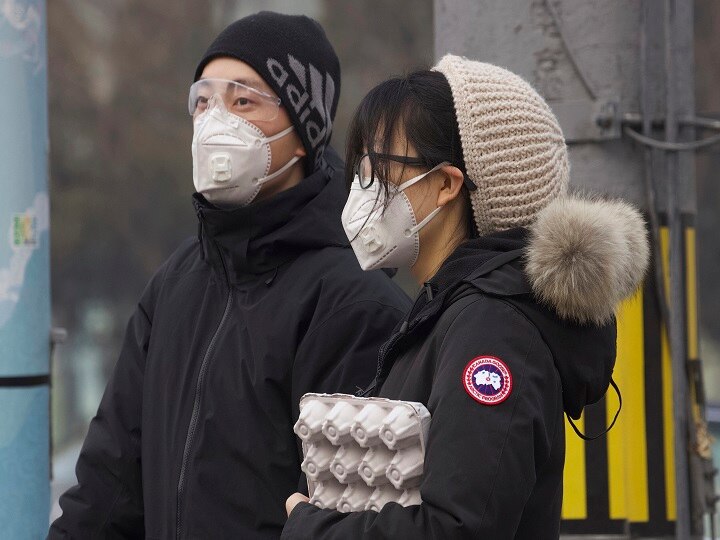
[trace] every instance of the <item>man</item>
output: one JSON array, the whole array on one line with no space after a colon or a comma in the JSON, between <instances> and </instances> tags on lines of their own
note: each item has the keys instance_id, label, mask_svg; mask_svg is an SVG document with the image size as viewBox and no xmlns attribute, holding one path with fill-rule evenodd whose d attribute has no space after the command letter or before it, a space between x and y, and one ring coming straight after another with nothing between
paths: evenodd
<instances>
[{"instance_id":1,"label":"man","mask_svg":"<svg viewBox=\"0 0 720 540\"><path fill-rule=\"evenodd\" d=\"M193 154L194 204L199 221L199 235L184 242L150 281L129 324L122 352L86 439L76 468L78 483L60 498L63 515L50 527L50 538L278 538L285 521L284 500L300 486L300 450L292 430L301 395L306 392L353 392L373 379L378 348L410 305L405 295L382 273L362 273L343 231L339 217L345 200L341 162L327 146L338 101L340 72L337 58L321 27L310 18L263 12L234 22L217 37L198 65L188 101L194 120Z\"/></svg>"}]
</instances>

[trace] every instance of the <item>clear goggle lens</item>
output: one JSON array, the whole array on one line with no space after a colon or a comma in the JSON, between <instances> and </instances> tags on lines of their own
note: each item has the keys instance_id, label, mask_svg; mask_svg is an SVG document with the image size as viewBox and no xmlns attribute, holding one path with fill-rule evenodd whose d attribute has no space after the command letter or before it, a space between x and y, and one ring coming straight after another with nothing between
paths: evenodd
<instances>
[{"instance_id":1,"label":"clear goggle lens","mask_svg":"<svg viewBox=\"0 0 720 540\"><path fill-rule=\"evenodd\" d=\"M249 121L272 121L277 117L280 104L280 99L264 92L235 81L221 79L209 78L199 80L191 85L188 103L188 111L191 116L195 116L205 111L211 97L217 94L221 97L228 111Z\"/></svg>"}]
</instances>

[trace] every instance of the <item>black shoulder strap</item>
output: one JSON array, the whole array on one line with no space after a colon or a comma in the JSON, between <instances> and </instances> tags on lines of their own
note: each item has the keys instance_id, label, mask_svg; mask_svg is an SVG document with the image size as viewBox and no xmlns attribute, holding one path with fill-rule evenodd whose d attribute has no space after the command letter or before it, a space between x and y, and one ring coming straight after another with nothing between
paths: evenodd
<instances>
[{"instance_id":1,"label":"black shoulder strap","mask_svg":"<svg viewBox=\"0 0 720 540\"><path fill-rule=\"evenodd\" d=\"M517 249L502 254L495 257L479 267L479 268L464 279L468 282L487 274L496 269L510 262L523 256L524 252L524 249Z\"/></svg>"}]
</instances>

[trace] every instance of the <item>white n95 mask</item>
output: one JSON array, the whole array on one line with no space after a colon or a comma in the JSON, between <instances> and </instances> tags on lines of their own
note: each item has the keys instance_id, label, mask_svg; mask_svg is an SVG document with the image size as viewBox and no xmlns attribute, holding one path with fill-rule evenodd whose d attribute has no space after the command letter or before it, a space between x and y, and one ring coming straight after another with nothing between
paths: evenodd
<instances>
[{"instance_id":1,"label":"white n95 mask","mask_svg":"<svg viewBox=\"0 0 720 540\"><path fill-rule=\"evenodd\" d=\"M417 260L420 250L419 231L429 223L443 207L437 208L418 224L410 201L404 191L447 163L441 163L429 171L415 177L397 186L389 184L388 200L385 199L385 191L377 179L367 188L363 188L357 173L350 188L350 193L341 217L344 229L362 269L369 270L384 268L412 267Z\"/></svg>"},{"instance_id":2,"label":"white n95 mask","mask_svg":"<svg viewBox=\"0 0 720 540\"><path fill-rule=\"evenodd\" d=\"M193 161L193 180L196 191L201 193L212 203L224 206L244 206L252 202L259 192L263 184L279 176L299 160L300 156L295 156L273 174L268 175L271 164L271 152L269 143L285 136L293 131L293 125L271 137L266 137L260 129L248 121L227 111L223 101L217 94L209 99L207 109L194 120L194 131L191 149Z\"/></svg>"}]
</instances>

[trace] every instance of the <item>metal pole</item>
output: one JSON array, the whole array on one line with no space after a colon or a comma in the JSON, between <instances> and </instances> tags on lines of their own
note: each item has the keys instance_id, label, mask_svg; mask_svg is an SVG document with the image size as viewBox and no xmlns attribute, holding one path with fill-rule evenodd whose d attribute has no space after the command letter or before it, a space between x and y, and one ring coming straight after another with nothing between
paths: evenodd
<instances>
[{"instance_id":1,"label":"metal pole","mask_svg":"<svg viewBox=\"0 0 720 540\"><path fill-rule=\"evenodd\" d=\"M670 301L670 318L668 326L672 362L674 410L674 438L676 501L676 512L675 537L680 540L690 539L691 525L689 501L688 430L688 387L686 363L687 340L685 325L685 307L683 232L681 198L685 193L683 175L679 169L679 152L667 151L666 158L667 210L670 239L669 259ZM676 0L665 0L664 26L665 32L666 105L665 118L665 140L671 142L678 141L678 97L677 56L678 30L677 21Z\"/></svg>"},{"instance_id":2,"label":"metal pole","mask_svg":"<svg viewBox=\"0 0 720 540\"><path fill-rule=\"evenodd\" d=\"M48 156L46 40L46 1L21 2L14 0L4 0L0 5L0 158L0 336L0 525L2 538L42 538L47 534L49 510L49 359L50 349L49 221L47 184Z\"/></svg>"}]
</instances>

